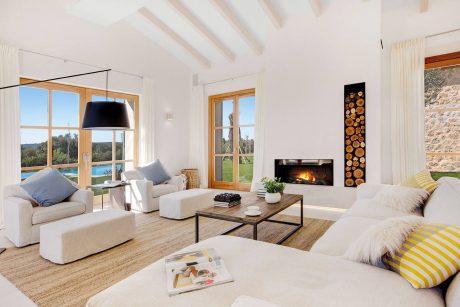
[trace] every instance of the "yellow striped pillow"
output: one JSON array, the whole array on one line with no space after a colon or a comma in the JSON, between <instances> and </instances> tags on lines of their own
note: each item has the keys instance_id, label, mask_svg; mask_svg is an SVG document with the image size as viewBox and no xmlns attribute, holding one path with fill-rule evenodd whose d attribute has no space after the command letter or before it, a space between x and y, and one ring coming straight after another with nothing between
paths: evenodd
<instances>
[{"instance_id":1,"label":"yellow striped pillow","mask_svg":"<svg viewBox=\"0 0 460 307\"><path fill-rule=\"evenodd\" d=\"M424 170L419 172L413 176L400 183L401 186L404 186L416 188L421 188L431 193L432 192L438 187L438 183L431 177L431 173L427 170L426 169Z\"/></svg>"},{"instance_id":2,"label":"yellow striped pillow","mask_svg":"<svg viewBox=\"0 0 460 307\"><path fill-rule=\"evenodd\" d=\"M412 284L413 288L429 288L437 286L460 270L460 226L451 226L439 224L427 224L416 229L410 233L400 249L393 256L388 254L384 257L383 261L388 265L390 269L398 273Z\"/></svg>"}]
</instances>

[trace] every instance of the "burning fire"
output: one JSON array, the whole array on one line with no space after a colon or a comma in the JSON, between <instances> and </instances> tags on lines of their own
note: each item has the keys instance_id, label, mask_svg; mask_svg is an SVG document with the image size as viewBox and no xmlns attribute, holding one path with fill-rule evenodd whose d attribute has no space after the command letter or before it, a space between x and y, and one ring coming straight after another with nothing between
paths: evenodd
<instances>
[{"instance_id":1,"label":"burning fire","mask_svg":"<svg viewBox=\"0 0 460 307\"><path fill-rule=\"evenodd\" d=\"M309 172L307 172L300 174L297 178L301 180L307 180L305 181L315 182L316 180L315 176Z\"/></svg>"}]
</instances>

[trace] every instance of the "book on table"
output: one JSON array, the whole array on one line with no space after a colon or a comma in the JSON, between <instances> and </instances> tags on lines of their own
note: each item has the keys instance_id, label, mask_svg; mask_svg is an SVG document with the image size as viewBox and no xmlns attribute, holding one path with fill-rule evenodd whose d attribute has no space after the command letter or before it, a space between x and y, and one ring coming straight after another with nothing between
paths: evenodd
<instances>
[{"instance_id":1,"label":"book on table","mask_svg":"<svg viewBox=\"0 0 460 307\"><path fill-rule=\"evenodd\" d=\"M222 202L216 201L214 203L215 208L216 207L230 208L241 204L241 201Z\"/></svg>"},{"instance_id":2,"label":"book on table","mask_svg":"<svg viewBox=\"0 0 460 307\"><path fill-rule=\"evenodd\" d=\"M173 295L205 288L216 285L233 281L231 274L227 270L223 260L216 252L213 248L203 250L190 252L181 254L172 255L165 258L167 289L169 295Z\"/></svg>"}]
</instances>

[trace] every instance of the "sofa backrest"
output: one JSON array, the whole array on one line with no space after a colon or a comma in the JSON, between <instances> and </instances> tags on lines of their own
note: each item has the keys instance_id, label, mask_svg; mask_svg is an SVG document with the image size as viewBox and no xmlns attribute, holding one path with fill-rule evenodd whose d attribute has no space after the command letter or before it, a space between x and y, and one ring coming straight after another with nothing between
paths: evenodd
<instances>
[{"instance_id":1,"label":"sofa backrest","mask_svg":"<svg viewBox=\"0 0 460 307\"><path fill-rule=\"evenodd\" d=\"M122 179L125 180L144 180L144 176L138 170L134 169L132 170L126 171L122 173Z\"/></svg>"},{"instance_id":2,"label":"sofa backrest","mask_svg":"<svg viewBox=\"0 0 460 307\"><path fill-rule=\"evenodd\" d=\"M449 177L444 177L438 180L439 186L430 197L426 203L423 214L425 218L432 222L453 225L460 225L460 179Z\"/></svg>"}]
</instances>

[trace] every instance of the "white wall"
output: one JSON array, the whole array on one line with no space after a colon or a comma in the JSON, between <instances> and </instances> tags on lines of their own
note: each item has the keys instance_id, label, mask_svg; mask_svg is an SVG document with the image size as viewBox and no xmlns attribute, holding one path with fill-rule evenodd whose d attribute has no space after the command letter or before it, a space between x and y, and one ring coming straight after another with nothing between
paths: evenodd
<instances>
[{"instance_id":1,"label":"white wall","mask_svg":"<svg viewBox=\"0 0 460 307\"><path fill-rule=\"evenodd\" d=\"M138 32L125 22L121 21L108 27L101 26L68 14L59 0L40 1L26 0L2 0L0 12L0 43L8 44L20 48L96 65L146 76L155 80L156 88L156 122L155 142L156 156L162 160L170 172L175 173L181 168L186 167L188 162L188 142L189 104L191 85L191 70L181 62ZM61 61L38 55L21 52L21 76L43 79L98 70L94 67ZM109 77L109 89L140 95L142 91L142 79L112 72ZM61 83L66 83L97 88L105 88L105 75L95 75L65 80ZM174 121L165 122L165 114L168 110L174 112Z\"/></svg>"},{"instance_id":2,"label":"white wall","mask_svg":"<svg viewBox=\"0 0 460 307\"><path fill-rule=\"evenodd\" d=\"M266 76L266 132L264 171L267 176L274 176L274 158L334 158L334 188L303 186L288 186L290 192L303 192L309 204L342 207L349 207L354 199L354 189L343 188L344 174L344 134L343 113L344 85L359 82L366 82L367 106L367 182L380 182L381 173L380 84L380 20L381 12L380 1L354 1L333 1L328 4L324 14L318 18L301 15L290 17L281 30L272 33L263 55L251 64L247 58L237 60L236 64L213 68L208 72L200 74L200 78L204 83L229 77L264 71ZM255 76L215 83L207 86L208 95L255 86Z\"/></svg>"},{"instance_id":3,"label":"white wall","mask_svg":"<svg viewBox=\"0 0 460 307\"><path fill-rule=\"evenodd\" d=\"M424 13L419 13L419 1L411 0L395 0L391 1L383 1L382 28L382 37L384 45L384 49L382 61L382 170L382 181L386 183L392 183L390 123L390 55L391 45L396 42L419 37L424 37L429 35L460 28L460 19L458 15L460 11L460 1L456 0L452 0L430 1L428 11ZM458 51L460 51L460 31L426 39L426 56L430 56Z\"/></svg>"}]
</instances>

